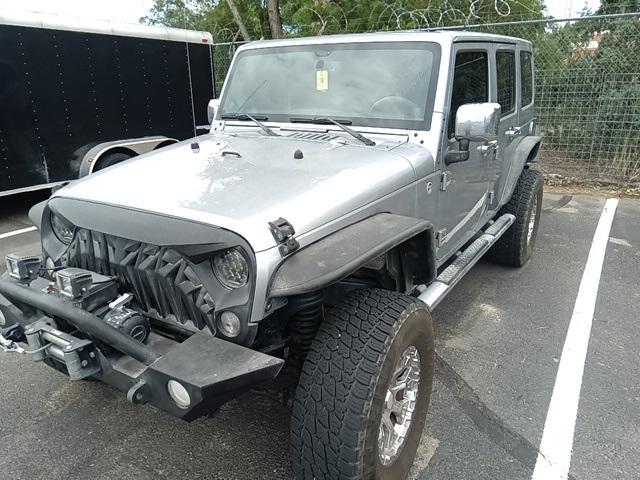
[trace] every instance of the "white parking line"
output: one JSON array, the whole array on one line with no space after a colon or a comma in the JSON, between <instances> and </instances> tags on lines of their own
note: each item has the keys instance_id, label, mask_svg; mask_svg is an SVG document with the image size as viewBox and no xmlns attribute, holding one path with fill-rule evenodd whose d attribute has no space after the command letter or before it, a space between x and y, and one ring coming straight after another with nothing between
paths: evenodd
<instances>
[{"instance_id":1,"label":"white parking line","mask_svg":"<svg viewBox=\"0 0 640 480\"><path fill-rule=\"evenodd\" d=\"M607 199L595 232L575 303L572 316L565 341L545 424L537 461L531 480L566 480L569 473L576 421L583 375L601 273L612 223L618 203L618 199Z\"/></svg>"},{"instance_id":2,"label":"white parking line","mask_svg":"<svg viewBox=\"0 0 640 480\"><path fill-rule=\"evenodd\" d=\"M14 236L30 232L38 229L34 226L31 227L29 227L9 232L0 234L0 239L8 238Z\"/></svg>"}]
</instances>

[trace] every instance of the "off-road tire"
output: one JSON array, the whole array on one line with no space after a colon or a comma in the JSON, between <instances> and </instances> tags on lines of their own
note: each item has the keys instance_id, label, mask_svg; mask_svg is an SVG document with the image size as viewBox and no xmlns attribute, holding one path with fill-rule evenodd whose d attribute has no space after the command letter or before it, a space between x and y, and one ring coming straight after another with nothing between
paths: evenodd
<instances>
[{"instance_id":1,"label":"off-road tire","mask_svg":"<svg viewBox=\"0 0 640 480\"><path fill-rule=\"evenodd\" d=\"M488 253L488 257L495 262L508 266L521 267L527 263L532 254L539 225L542 208L543 188L543 177L539 171L524 169L520 176L510 200L502 208L497 215L497 217L507 213L515 215L515 221L496 243ZM532 214L536 216L532 233L529 238L529 227ZM533 210L535 205L535 213Z\"/></svg>"},{"instance_id":2,"label":"off-road tire","mask_svg":"<svg viewBox=\"0 0 640 480\"><path fill-rule=\"evenodd\" d=\"M93 170L93 172L99 171L132 158L132 155L122 152L115 152L111 153L108 153L101 157L100 157Z\"/></svg>"},{"instance_id":3,"label":"off-road tire","mask_svg":"<svg viewBox=\"0 0 640 480\"><path fill-rule=\"evenodd\" d=\"M325 318L306 358L294 400L291 428L291 452L295 479L341 480L352 479L404 479L411 468L424 426L432 388L434 357L433 329L431 316L426 305L414 298L385 290L363 289L349 294L336 306L326 308ZM420 379L414 413L403 445L394 461L388 466L383 466L378 453L378 438L385 397L399 358L409 346L415 346L420 354Z\"/></svg>"}]
</instances>

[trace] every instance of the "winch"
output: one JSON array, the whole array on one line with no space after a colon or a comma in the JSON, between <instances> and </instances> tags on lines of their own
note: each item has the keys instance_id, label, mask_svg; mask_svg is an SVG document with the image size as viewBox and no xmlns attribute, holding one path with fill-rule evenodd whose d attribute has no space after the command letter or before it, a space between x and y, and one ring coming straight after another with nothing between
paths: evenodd
<instances>
[{"instance_id":1,"label":"winch","mask_svg":"<svg viewBox=\"0 0 640 480\"><path fill-rule=\"evenodd\" d=\"M133 295L129 293L125 293L112 302L108 304L109 310L104 317L107 324L127 335L142 343L146 341L150 333L150 323L147 317L135 310L125 306L133 300Z\"/></svg>"},{"instance_id":2,"label":"winch","mask_svg":"<svg viewBox=\"0 0 640 480\"><path fill-rule=\"evenodd\" d=\"M46 279L34 278L32 271L38 268L26 268L34 262L28 263L29 258L15 256L15 263L9 271L11 276L23 284L35 286L37 282L41 291L76 308L87 312L104 321L108 326L141 343L148 339L150 332L150 321L141 313L127 306L135 299L131 293L119 294L116 279L79 268L66 268L53 272L53 282L44 283ZM99 354L96 343L92 340L67 333L61 330L51 320L46 320L41 315L34 313L34 322L25 327L16 324L2 330L0 337L0 347L5 351L31 355L34 360L43 361L47 359L64 364L71 378L76 379L86 378L100 371ZM21 346L20 342L27 343L28 347ZM20 268L24 261L25 268Z\"/></svg>"}]
</instances>

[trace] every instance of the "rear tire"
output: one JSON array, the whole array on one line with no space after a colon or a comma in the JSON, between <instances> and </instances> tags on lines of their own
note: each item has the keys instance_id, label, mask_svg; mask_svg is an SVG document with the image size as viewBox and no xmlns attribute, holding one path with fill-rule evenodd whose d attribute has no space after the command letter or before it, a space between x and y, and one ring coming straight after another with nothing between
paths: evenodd
<instances>
[{"instance_id":1,"label":"rear tire","mask_svg":"<svg viewBox=\"0 0 640 480\"><path fill-rule=\"evenodd\" d=\"M511 197L507 204L502 207L497 217L507 213L512 214L516 217L514 222L508 230L499 239L488 253L488 258L497 263L510 266L521 267L525 265L532 255L539 224L542 207L543 191L543 177L539 171L524 169L521 174Z\"/></svg>"},{"instance_id":2,"label":"rear tire","mask_svg":"<svg viewBox=\"0 0 640 480\"><path fill-rule=\"evenodd\" d=\"M411 468L424 426L431 394L434 360L433 330L431 316L425 304L411 297L383 290L365 289L351 293L337 306L326 309L325 318L306 358L294 400L291 429L291 450L294 474L296 479L404 479ZM398 436L392 426L405 425L404 435Z\"/></svg>"}]
</instances>

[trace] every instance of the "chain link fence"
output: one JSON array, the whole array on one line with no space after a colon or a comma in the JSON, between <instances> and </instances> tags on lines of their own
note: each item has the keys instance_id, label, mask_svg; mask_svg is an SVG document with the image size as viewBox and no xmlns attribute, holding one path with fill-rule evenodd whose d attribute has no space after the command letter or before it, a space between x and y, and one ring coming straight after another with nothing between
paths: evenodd
<instances>
[{"instance_id":1,"label":"chain link fence","mask_svg":"<svg viewBox=\"0 0 640 480\"><path fill-rule=\"evenodd\" d=\"M640 17L640 13L595 16L572 19L512 22L447 27L443 29L462 29L500 34L528 39L533 42L536 61L536 105L539 129L544 138L540 159L540 167L552 183L589 183L612 184L640 188ZM220 92L233 55L240 43L224 43L213 45L216 92Z\"/></svg>"}]
</instances>

